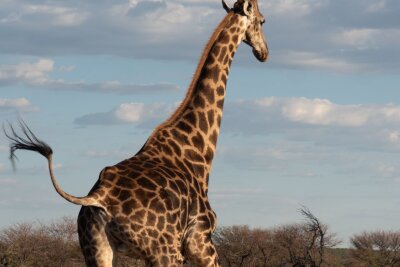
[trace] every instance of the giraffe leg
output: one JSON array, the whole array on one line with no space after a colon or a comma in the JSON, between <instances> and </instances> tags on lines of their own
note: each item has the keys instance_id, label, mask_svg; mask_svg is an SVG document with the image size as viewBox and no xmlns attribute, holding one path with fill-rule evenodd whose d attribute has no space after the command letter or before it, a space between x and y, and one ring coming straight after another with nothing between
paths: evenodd
<instances>
[{"instance_id":1,"label":"giraffe leg","mask_svg":"<svg viewBox=\"0 0 400 267\"><path fill-rule=\"evenodd\" d=\"M157 255L159 256L152 257L152 259L146 261L146 266L149 267L182 267L183 265L183 260L180 258L174 255Z\"/></svg>"},{"instance_id":2,"label":"giraffe leg","mask_svg":"<svg viewBox=\"0 0 400 267\"><path fill-rule=\"evenodd\" d=\"M89 267L111 267L116 266L116 262L111 244L106 232L106 217L104 213L101 209L94 207L82 207L78 217L78 229L80 245L85 259L86 265Z\"/></svg>"},{"instance_id":3,"label":"giraffe leg","mask_svg":"<svg viewBox=\"0 0 400 267\"><path fill-rule=\"evenodd\" d=\"M191 264L198 266L205 267L218 267L220 266L216 249L211 239L211 232L192 232L189 236L186 242L186 246L185 248L187 256Z\"/></svg>"}]
</instances>

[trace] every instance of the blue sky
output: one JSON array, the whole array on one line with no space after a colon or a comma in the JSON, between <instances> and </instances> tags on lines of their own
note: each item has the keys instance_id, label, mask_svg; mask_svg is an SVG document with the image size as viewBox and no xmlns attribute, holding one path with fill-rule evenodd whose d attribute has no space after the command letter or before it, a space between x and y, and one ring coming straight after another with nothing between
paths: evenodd
<instances>
[{"instance_id":1,"label":"blue sky","mask_svg":"<svg viewBox=\"0 0 400 267\"><path fill-rule=\"evenodd\" d=\"M240 47L233 63L228 83L228 92L219 143L211 177L209 198L218 216L219 225L246 224L256 227L268 227L300 221L299 208L304 204L346 243L350 235L366 230L398 230L399 213L400 159L400 62L400 2L393 0L260 0L260 7L267 19L264 28L270 48L270 60L265 64L257 62L247 46ZM0 120L13 122L22 117L40 137L53 147L56 173L59 182L66 191L75 195L85 195L94 183L102 167L114 164L136 153L154 127L165 119L184 96L203 46L224 13L219 1L209 0L137 0L99 1L1 0L0 8ZM16 222L54 219L66 215L76 215L80 208L66 202L57 195L51 185L44 158L28 152L19 152L18 172L14 173L8 160L8 141L0 136L0 226L6 226Z\"/></svg>"}]
</instances>

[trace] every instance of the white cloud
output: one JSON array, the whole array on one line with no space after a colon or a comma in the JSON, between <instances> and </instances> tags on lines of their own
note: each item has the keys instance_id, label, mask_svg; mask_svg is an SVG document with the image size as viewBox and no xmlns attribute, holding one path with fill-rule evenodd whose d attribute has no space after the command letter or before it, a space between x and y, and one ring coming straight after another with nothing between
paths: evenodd
<instances>
[{"instance_id":1,"label":"white cloud","mask_svg":"<svg viewBox=\"0 0 400 267\"><path fill-rule=\"evenodd\" d=\"M400 181L400 170L396 156L400 150L400 106L391 104L373 105L339 104L326 99L313 99L301 97L290 98L271 97L254 100L245 100L227 104L225 108L221 132L224 136L217 151L217 158L225 164L229 164L233 168L232 173L236 170L240 172L256 172L261 176L266 172L271 179L276 176L312 182L317 180L329 182L331 177L341 177L342 181L352 186L356 183L389 184Z\"/></svg>"},{"instance_id":2,"label":"white cloud","mask_svg":"<svg viewBox=\"0 0 400 267\"><path fill-rule=\"evenodd\" d=\"M246 100L226 104L223 120L222 133L241 134L248 136L279 136L284 139L316 143L324 147L336 147L371 150L400 151L399 131L400 127L400 106L391 104L377 105L366 105L338 104L325 99L312 99L300 97L288 98L271 97L257 100ZM275 159L284 158L288 155L280 149L273 149L267 153Z\"/></svg>"},{"instance_id":3,"label":"white cloud","mask_svg":"<svg viewBox=\"0 0 400 267\"><path fill-rule=\"evenodd\" d=\"M400 131L390 131L387 136L390 142L392 142L396 144L400 144Z\"/></svg>"},{"instance_id":4,"label":"white cloud","mask_svg":"<svg viewBox=\"0 0 400 267\"><path fill-rule=\"evenodd\" d=\"M156 123L160 123L162 119L165 119L174 109L176 105L156 104L132 103L122 103L113 109L107 112L102 112L85 115L75 119L74 123L81 126L96 125L120 124L123 123L134 123L138 125L138 127L149 128L154 127Z\"/></svg>"},{"instance_id":5,"label":"white cloud","mask_svg":"<svg viewBox=\"0 0 400 267\"><path fill-rule=\"evenodd\" d=\"M349 177L353 175L364 176L379 182L380 177L384 177L386 182L393 182L400 177L400 173L397 168L392 172L384 172L376 166L381 163L396 164L392 153L400 151L400 106L391 104L375 105L339 104L326 99L295 97L291 98L269 97L260 99L226 102L221 132L225 136L219 146L217 156L220 161L233 166L243 171L265 171L279 176L310 180L323 178L325 174L320 170L329 168L332 175L339 175ZM76 119L75 124L82 126L129 123L133 125L134 129L152 129L170 114L176 105L157 104L123 103L109 111L86 115ZM112 151L93 150L86 154L93 157L122 157L122 151ZM242 146L236 137L242 135L246 137ZM232 194L244 194L247 192L232 192Z\"/></svg>"},{"instance_id":6,"label":"white cloud","mask_svg":"<svg viewBox=\"0 0 400 267\"><path fill-rule=\"evenodd\" d=\"M368 121L370 113L367 110L355 105L347 105L347 106L335 104L325 99L318 99L297 98L293 99L289 99L282 104L282 115L291 121L317 125L332 125L356 127L364 125Z\"/></svg>"},{"instance_id":7,"label":"white cloud","mask_svg":"<svg viewBox=\"0 0 400 267\"><path fill-rule=\"evenodd\" d=\"M311 52L288 51L283 54L277 55L279 58L280 64L282 64L304 68L309 69L328 70L338 72L347 72L349 71L354 72L359 71L365 68L363 65L352 62L345 59L339 58L329 57L324 55Z\"/></svg>"},{"instance_id":8,"label":"white cloud","mask_svg":"<svg viewBox=\"0 0 400 267\"><path fill-rule=\"evenodd\" d=\"M385 10L387 6L386 0L379 0L377 1L372 3L367 6L367 11L372 13L377 12L381 12Z\"/></svg>"},{"instance_id":9,"label":"white cloud","mask_svg":"<svg viewBox=\"0 0 400 267\"><path fill-rule=\"evenodd\" d=\"M4 24L8 23L12 23L18 21L20 19L20 15L15 13L12 13L0 19L0 23Z\"/></svg>"},{"instance_id":10,"label":"white cloud","mask_svg":"<svg viewBox=\"0 0 400 267\"><path fill-rule=\"evenodd\" d=\"M338 104L325 99L313 99L301 97L287 98L270 97L254 100L244 100L228 103L225 107L222 132L268 135L278 133L293 139L305 139L319 141L323 144L335 144L340 143L344 145L351 143L355 146L380 146L392 149L400 149L400 106L391 104L381 105L372 105ZM81 126L132 123L139 128L151 129L173 112L177 105L133 103L123 103L109 111L87 114L75 119L74 123ZM277 159L287 156L282 150L275 149L267 152Z\"/></svg>"},{"instance_id":11,"label":"white cloud","mask_svg":"<svg viewBox=\"0 0 400 267\"><path fill-rule=\"evenodd\" d=\"M367 29L363 28L365 29L356 29L346 30L337 35L335 35L334 40L341 44L358 47L363 48L365 48L372 44L374 38L379 31L380 30L374 29Z\"/></svg>"},{"instance_id":12,"label":"white cloud","mask_svg":"<svg viewBox=\"0 0 400 267\"><path fill-rule=\"evenodd\" d=\"M15 65L4 65L0 66L0 82L7 83L13 83L19 81L21 81L31 85L37 85L42 84L48 81L48 73L54 70L54 62L49 59L42 58L35 63L22 63Z\"/></svg>"},{"instance_id":13,"label":"white cloud","mask_svg":"<svg viewBox=\"0 0 400 267\"><path fill-rule=\"evenodd\" d=\"M0 112L12 111L23 112L33 112L38 111L38 108L34 106L30 103L28 99L24 98L9 99L1 98L0 99Z\"/></svg>"},{"instance_id":14,"label":"white cloud","mask_svg":"<svg viewBox=\"0 0 400 267\"><path fill-rule=\"evenodd\" d=\"M309 14L314 10L322 5L326 4L328 2L325 0L324 1L318 0L276 0L271 2L270 6L271 10L271 13L279 15L288 15L298 17L304 16Z\"/></svg>"},{"instance_id":15,"label":"white cloud","mask_svg":"<svg viewBox=\"0 0 400 267\"><path fill-rule=\"evenodd\" d=\"M145 105L142 103L129 103L125 104L121 104L114 112L116 119L122 122L125 122L132 123L140 121L143 117L145 110Z\"/></svg>"},{"instance_id":16,"label":"white cloud","mask_svg":"<svg viewBox=\"0 0 400 267\"><path fill-rule=\"evenodd\" d=\"M395 46L400 44L400 29L386 29L360 28L350 29L344 30L334 35L333 40L336 44L352 47L361 50L382 48L386 47Z\"/></svg>"},{"instance_id":17,"label":"white cloud","mask_svg":"<svg viewBox=\"0 0 400 267\"><path fill-rule=\"evenodd\" d=\"M398 183L400 183L400 169L398 165L393 164L393 162L379 162L374 165L372 170L377 173L379 178L380 182L385 182L392 181Z\"/></svg>"},{"instance_id":18,"label":"white cloud","mask_svg":"<svg viewBox=\"0 0 400 267\"><path fill-rule=\"evenodd\" d=\"M114 5L106 15L111 25L120 27L134 35L140 35L143 43L165 43L171 41L179 42L180 41L187 42L187 36L195 37L195 34L202 32L203 25L208 25L215 11L204 2L199 2L195 5L186 3L181 1L160 1L133 1L119 5Z\"/></svg>"},{"instance_id":19,"label":"white cloud","mask_svg":"<svg viewBox=\"0 0 400 267\"><path fill-rule=\"evenodd\" d=\"M220 2L195 0L147 1L142 0L120 1L83 2L74 0L69 1L61 0L55 4L42 0L38 0L33 4L26 1L1 1L0 6L0 50L6 53L55 56L88 54L93 55L115 55L129 57L169 60L197 60L202 47L218 22L224 15ZM329 71L361 71L380 70L392 71L399 68L399 26L395 23L400 9L393 1L375 0L334 1L324 0L274 0L261 3L262 11L268 19L264 27L268 35L271 51L270 66L323 69Z\"/></svg>"},{"instance_id":20,"label":"white cloud","mask_svg":"<svg viewBox=\"0 0 400 267\"><path fill-rule=\"evenodd\" d=\"M37 16L41 19L46 19L48 25L51 25L64 27L79 26L87 19L89 14L87 12L81 11L76 8L72 8L61 6L39 5L28 4L26 5L21 5L19 10L12 13L5 17L0 20L1 23L8 24L12 23L21 22L20 23L28 21L33 22L38 19Z\"/></svg>"},{"instance_id":21,"label":"white cloud","mask_svg":"<svg viewBox=\"0 0 400 267\"><path fill-rule=\"evenodd\" d=\"M50 77L51 73L56 70L55 63L52 59L40 58L34 63L22 63L14 65L0 65L0 86L18 84L23 83L25 86L53 90L61 90L104 93L117 93L121 94L142 93L158 91L171 91L178 90L177 86L167 83L141 84L122 84L118 81L107 81L96 83L88 83L84 81L67 81L60 79L54 79ZM74 71L74 66L61 66L59 71Z\"/></svg>"},{"instance_id":22,"label":"white cloud","mask_svg":"<svg viewBox=\"0 0 400 267\"><path fill-rule=\"evenodd\" d=\"M336 104L326 99L311 99L302 97L292 98L283 98L269 97L257 100L241 101L234 104L235 109L246 109L250 107L257 114L252 114L256 117L261 116L266 116L271 113L275 114L279 114L279 120L282 120L309 125L324 126L356 127L369 126L400 126L400 107L392 104L380 105L354 105L348 104L346 105Z\"/></svg>"},{"instance_id":23,"label":"white cloud","mask_svg":"<svg viewBox=\"0 0 400 267\"><path fill-rule=\"evenodd\" d=\"M139 123L137 122L145 123L150 122L164 118L171 113L175 109L176 105L156 104L150 104L146 105L143 103L122 103L113 111L117 120L124 123Z\"/></svg>"}]
</instances>

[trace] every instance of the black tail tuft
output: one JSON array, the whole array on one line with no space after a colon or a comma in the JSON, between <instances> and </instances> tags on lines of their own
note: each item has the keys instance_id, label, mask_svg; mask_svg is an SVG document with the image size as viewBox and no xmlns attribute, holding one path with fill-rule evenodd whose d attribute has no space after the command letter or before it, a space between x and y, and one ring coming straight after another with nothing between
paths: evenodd
<instances>
[{"instance_id":1,"label":"black tail tuft","mask_svg":"<svg viewBox=\"0 0 400 267\"><path fill-rule=\"evenodd\" d=\"M3 131L7 138L11 140L10 149L10 159L12 162L14 169L15 167L15 157L16 159L15 150L27 150L34 151L39 153L48 159L49 159L53 152L50 146L36 137L24 121L20 120L20 127L24 136L22 137L18 135L11 124L11 123L8 124L10 132L10 134L5 128L3 124Z\"/></svg>"}]
</instances>

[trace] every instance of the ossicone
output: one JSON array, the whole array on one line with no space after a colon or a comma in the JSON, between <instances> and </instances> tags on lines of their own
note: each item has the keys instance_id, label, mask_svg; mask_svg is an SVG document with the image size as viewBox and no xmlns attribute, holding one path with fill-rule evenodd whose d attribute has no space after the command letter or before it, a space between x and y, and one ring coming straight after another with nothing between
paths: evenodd
<instances>
[{"instance_id":1,"label":"ossicone","mask_svg":"<svg viewBox=\"0 0 400 267\"><path fill-rule=\"evenodd\" d=\"M222 5L226 12L228 13L232 10L231 9L227 4L225 1L226 0L222 0Z\"/></svg>"}]
</instances>

